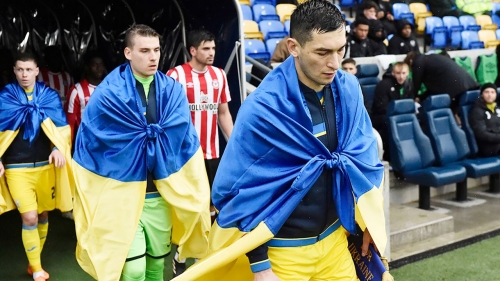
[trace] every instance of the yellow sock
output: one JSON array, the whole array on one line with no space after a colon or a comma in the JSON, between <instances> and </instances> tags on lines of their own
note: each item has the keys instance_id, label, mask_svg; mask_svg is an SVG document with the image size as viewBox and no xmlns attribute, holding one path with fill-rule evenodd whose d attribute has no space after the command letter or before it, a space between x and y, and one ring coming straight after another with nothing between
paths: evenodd
<instances>
[{"instance_id":1,"label":"yellow sock","mask_svg":"<svg viewBox=\"0 0 500 281\"><path fill-rule=\"evenodd\" d=\"M48 220L44 220L46 221L39 221L38 224L37 229L38 227L38 232L40 239L40 254L43 250L44 244L45 243L48 231L48 225L49 227Z\"/></svg>"},{"instance_id":2,"label":"yellow sock","mask_svg":"<svg viewBox=\"0 0 500 281\"><path fill-rule=\"evenodd\" d=\"M42 270L40 254L41 253L40 246L40 238L38 232L37 226L28 226L22 225L22 238L26 253L28 260L33 272L41 271Z\"/></svg>"}]
</instances>

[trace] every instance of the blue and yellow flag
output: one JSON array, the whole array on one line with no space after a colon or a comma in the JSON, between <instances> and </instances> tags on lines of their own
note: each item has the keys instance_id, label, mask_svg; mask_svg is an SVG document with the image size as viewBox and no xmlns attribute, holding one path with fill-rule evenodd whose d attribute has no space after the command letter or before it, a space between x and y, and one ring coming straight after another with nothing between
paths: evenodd
<instances>
[{"instance_id":1,"label":"blue and yellow flag","mask_svg":"<svg viewBox=\"0 0 500 281\"><path fill-rule=\"evenodd\" d=\"M23 127L24 131L23 139L28 140L31 142L37 137L42 129L55 147L62 153L66 160L66 165L62 168L55 168L56 181L55 190L56 208L62 211L69 211L73 208L72 201L72 195L74 188L74 181L70 167L71 161L71 148L70 129L65 116L60 99L56 91L50 88L45 86L43 82L36 82L32 93L33 99L29 101L23 88L17 82L6 85L0 92L0 156L3 155L19 132L20 128ZM16 208L9 193L5 179L5 175L0 178L0 214Z\"/></svg>"},{"instance_id":2,"label":"blue and yellow flag","mask_svg":"<svg viewBox=\"0 0 500 281\"><path fill-rule=\"evenodd\" d=\"M172 206L173 228L173 242L178 244L181 258L188 257L200 258L206 255L208 248L208 233L210 226L209 206L210 202L210 192L201 147L195 130L191 122L187 99L180 83L158 71L154 77L158 118L158 124L148 124L144 115L145 110L136 89L136 82L128 63L118 67L107 76L94 92L85 110L82 122L77 133L73 166L77 188L74 213L77 238L77 259L82 268L93 277L101 281L118 281L136 230L144 203L148 170L154 175L156 186L163 198Z\"/></svg>"},{"instance_id":3,"label":"blue and yellow flag","mask_svg":"<svg viewBox=\"0 0 500 281\"><path fill-rule=\"evenodd\" d=\"M338 135L338 147L332 154L313 134L313 126L304 96L301 94L293 57L291 57L271 72L243 104L239 112L234 129L219 166L212 190L212 200L220 212L210 234L210 256L196 264L175 280L231 280L234 276L229 269L236 269L246 258L241 256L270 239L275 235L320 175L323 169L331 170L333 180L332 189L336 210L343 228L355 234L356 222L363 228L368 227L376 245L382 252L386 245L385 222L381 189L383 178L383 167L378 158L376 141L372 132L371 122L365 109L359 83L355 77L340 70L336 74L334 81L337 90L333 91ZM241 276L235 280L252 280ZM242 269L244 273L250 270Z\"/></svg>"}]
</instances>

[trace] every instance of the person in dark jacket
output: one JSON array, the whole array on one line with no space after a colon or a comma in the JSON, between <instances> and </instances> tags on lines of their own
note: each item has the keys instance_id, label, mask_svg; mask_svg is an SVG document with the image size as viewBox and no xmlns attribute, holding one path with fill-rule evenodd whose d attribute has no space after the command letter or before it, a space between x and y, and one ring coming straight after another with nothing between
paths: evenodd
<instances>
[{"instance_id":1,"label":"person in dark jacket","mask_svg":"<svg viewBox=\"0 0 500 281\"><path fill-rule=\"evenodd\" d=\"M382 23L383 27L387 34L395 34L396 30L394 23L394 18L390 12L392 9L390 2L386 1L379 1L379 3L372 1L368 0L362 2L358 7L356 14L356 20L362 18L369 19L370 23L375 22Z\"/></svg>"},{"instance_id":2,"label":"person in dark jacket","mask_svg":"<svg viewBox=\"0 0 500 281\"><path fill-rule=\"evenodd\" d=\"M434 16L442 18L442 17L447 16L453 16L458 17L465 14L462 10L458 9L456 5L455 0L426 0L425 3L429 5L430 10Z\"/></svg>"},{"instance_id":3,"label":"person in dark jacket","mask_svg":"<svg viewBox=\"0 0 500 281\"><path fill-rule=\"evenodd\" d=\"M384 50L385 55L387 52L387 48L384 42L385 41L387 37L386 32L382 23L378 20L370 20L370 27L368 35L368 38L372 40L373 42L377 44L376 48L379 50Z\"/></svg>"},{"instance_id":4,"label":"person in dark jacket","mask_svg":"<svg viewBox=\"0 0 500 281\"><path fill-rule=\"evenodd\" d=\"M409 65L412 73L413 88L417 90L420 89L422 83L426 85L427 91L418 97L423 100L430 95L447 93L450 97L452 101L451 107L456 113L456 108L458 104L459 95L468 90L477 89L479 85L476 82L466 71L451 59L446 56L438 54L432 54L426 55L422 54L418 54L412 51L408 53L404 61Z\"/></svg>"},{"instance_id":5,"label":"person in dark jacket","mask_svg":"<svg viewBox=\"0 0 500 281\"><path fill-rule=\"evenodd\" d=\"M410 22L405 19L402 19L396 22L397 33L389 40L388 53L391 54L406 54L412 51L417 52L415 53L420 53L419 46L416 38L413 33L414 26Z\"/></svg>"},{"instance_id":6,"label":"person in dark jacket","mask_svg":"<svg viewBox=\"0 0 500 281\"><path fill-rule=\"evenodd\" d=\"M407 99L415 99L415 93L411 79L408 79L409 71L409 66L403 62L397 62L392 66L392 70L388 69L382 80L376 87L371 112L371 118L373 127L380 133L382 139L384 150L384 155L383 159L389 161L390 159L389 150L389 134L387 124L387 119L386 114L388 105L392 100Z\"/></svg>"},{"instance_id":7,"label":"person in dark jacket","mask_svg":"<svg viewBox=\"0 0 500 281\"><path fill-rule=\"evenodd\" d=\"M500 109L497 105L496 101L497 95L497 89L495 85L491 83L482 85L480 97L476 102L469 116L469 122L475 136L479 150L479 154L482 156L491 156L500 155Z\"/></svg>"},{"instance_id":8,"label":"person in dark jacket","mask_svg":"<svg viewBox=\"0 0 500 281\"><path fill-rule=\"evenodd\" d=\"M378 55L382 54L386 54L386 49L381 47L374 41L368 38L369 27L369 23L367 19L360 18L353 23L353 33L349 37L348 41L350 50L350 58L359 57L369 57Z\"/></svg>"}]
</instances>

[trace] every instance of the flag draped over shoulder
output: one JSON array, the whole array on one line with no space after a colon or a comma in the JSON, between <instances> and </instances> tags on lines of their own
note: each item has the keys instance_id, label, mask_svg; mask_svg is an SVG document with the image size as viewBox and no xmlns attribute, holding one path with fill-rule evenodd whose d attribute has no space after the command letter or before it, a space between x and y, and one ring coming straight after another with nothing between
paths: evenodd
<instances>
[{"instance_id":1,"label":"flag draped over shoulder","mask_svg":"<svg viewBox=\"0 0 500 281\"><path fill-rule=\"evenodd\" d=\"M77 136L73 165L77 188L74 215L78 241L77 248L77 259L82 268L93 277L101 281L119 280L124 263L135 233L144 203L148 170L154 175L156 187L164 199L172 206L173 228L173 241L178 244L181 257L202 257L206 255L208 247L208 233L210 226L209 204L210 200L210 192L201 149L195 130L191 123L190 114L185 94L181 84L159 72L155 73L156 98L158 117L158 124L148 124L144 115L145 110L136 89L136 82L128 63L118 67L107 76L94 92L86 108Z\"/></svg>"},{"instance_id":2,"label":"flag draped over shoulder","mask_svg":"<svg viewBox=\"0 0 500 281\"><path fill-rule=\"evenodd\" d=\"M69 211L73 208L72 201L72 193L74 189L74 183L72 174L69 166L71 161L71 148L70 129L68 124L57 92L50 88L45 86L43 82L36 82L32 93L33 97L32 101L28 101L26 94L22 87L17 83L12 83L5 86L0 93L0 157L4 154L22 127L24 128L24 132L23 139L33 142L42 129L52 143L62 154L66 160L66 165L62 168L54 168L56 177L55 193L56 207L62 211ZM0 214L16 208L9 193L4 175L0 179Z\"/></svg>"},{"instance_id":3,"label":"flag draped over shoulder","mask_svg":"<svg viewBox=\"0 0 500 281\"><path fill-rule=\"evenodd\" d=\"M227 263L226 270L241 262L235 262L241 255L264 243L275 235L320 175L323 169L331 170L334 179L332 187L335 205L342 227L355 234L356 220L363 228L367 226L379 250L384 251L386 244L385 222L381 189L383 178L383 167L378 158L376 142L372 132L371 123L364 107L359 83L355 77L340 70L336 74L334 81L337 91L333 91L338 135L338 148L332 154L313 134L312 123L306 102L300 90L293 56L271 72L243 104L239 112L234 129L219 166L212 190L212 201L220 212L210 235L210 255L174 280L209 280L218 276L218 280L231 280L222 278L224 270L215 270Z\"/></svg>"}]
</instances>

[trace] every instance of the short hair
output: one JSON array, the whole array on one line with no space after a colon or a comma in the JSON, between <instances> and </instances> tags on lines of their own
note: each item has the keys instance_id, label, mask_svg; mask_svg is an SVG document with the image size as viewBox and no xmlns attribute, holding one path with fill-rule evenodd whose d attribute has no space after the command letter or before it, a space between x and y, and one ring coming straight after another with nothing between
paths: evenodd
<instances>
[{"instance_id":1,"label":"short hair","mask_svg":"<svg viewBox=\"0 0 500 281\"><path fill-rule=\"evenodd\" d=\"M368 20L369 19L363 18L359 18L355 20L352 25L353 25L354 28L358 27L360 25L365 25L370 26L370 24Z\"/></svg>"},{"instance_id":2,"label":"short hair","mask_svg":"<svg viewBox=\"0 0 500 281\"><path fill-rule=\"evenodd\" d=\"M33 53L29 52L19 52L21 53L17 53L13 60L14 66L16 65L17 61L28 62L28 61L32 61L36 64L34 65L38 65L37 59L35 55Z\"/></svg>"},{"instance_id":3,"label":"short hair","mask_svg":"<svg viewBox=\"0 0 500 281\"><path fill-rule=\"evenodd\" d=\"M95 50L91 50L93 51L89 51L84 55L83 59L84 65L89 65L94 58L99 58L103 59L103 58L102 54L99 51Z\"/></svg>"},{"instance_id":4,"label":"short hair","mask_svg":"<svg viewBox=\"0 0 500 281\"><path fill-rule=\"evenodd\" d=\"M340 28L345 27L345 22L339 9L331 3L325 0L310 0L297 6L291 16L290 23L290 37L296 39L299 44L302 45L312 40L312 32L325 33L337 30Z\"/></svg>"},{"instance_id":5,"label":"short hair","mask_svg":"<svg viewBox=\"0 0 500 281\"><path fill-rule=\"evenodd\" d=\"M354 59L350 58L347 58L343 60L341 64L342 66L346 64L351 63L355 65L356 67L356 61Z\"/></svg>"},{"instance_id":6,"label":"short hair","mask_svg":"<svg viewBox=\"0 0 500 281\"><path fill-rule=\"evenodd\" d=\"M138 35L138 36L149 37L156 37L160 38L161 37L159 33L152 28L146 25L142 24L135 24L133 25L127 29L125 36L125 47L133 48L133 38Z\"/></svg>"},{"instance_id":7,"label":"short hair","mask_svg":"<svg viewBox=\"0 0 500 281\"><path fill-rule=\"evenodd\" d=\"M407 66L405 67L409 68L409 65L407 63L403 62L397 62L393 64L393 70L397 67L403 67Z\"/></svg>"},{"instance_id":8,"label":"short hair","mask_svg":"<svg viewBox=\"0 0 500 281\"><path fill-rule=\"evenodd\" d=\"M404 64L405 63L410 66L417 55L418 54L414 51L409 51L411 52L408 52L404 60Z\"/></svg>"},{"instance_id":9,"label":"short hair","mask_svg":"<svg viewBox=\"0 0 500 281\"><path fill-rule=\"evenodd\" d=\"M373 8L375 8L375 10L378 10L378 5L373 1L364 1L363 4L362 9L365 10Z\"/></svg>"},{"instance_id":10,"label":"short hair","mask_svg":"<svg viewBox=\"0 0 500 281\"><path fill-rule=\"evenodd\" d=\"M215 37L212 33L207 30L203 29L197 29L189 32L187 40L187 46L188 50L191 47L198 48L203 42L208 41L215 41Z\"/></svg>"}]
</instances>

